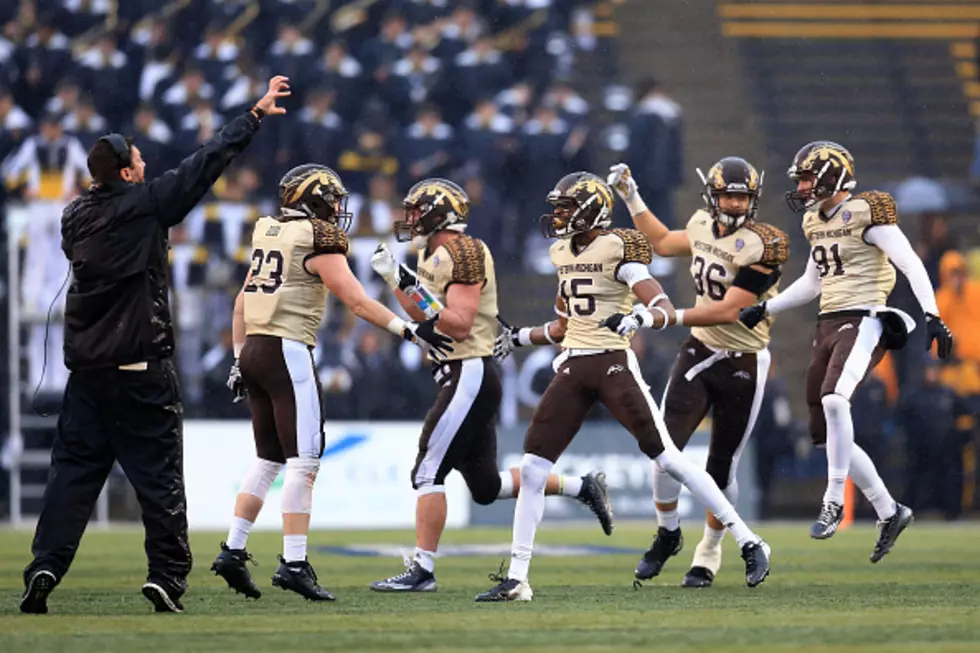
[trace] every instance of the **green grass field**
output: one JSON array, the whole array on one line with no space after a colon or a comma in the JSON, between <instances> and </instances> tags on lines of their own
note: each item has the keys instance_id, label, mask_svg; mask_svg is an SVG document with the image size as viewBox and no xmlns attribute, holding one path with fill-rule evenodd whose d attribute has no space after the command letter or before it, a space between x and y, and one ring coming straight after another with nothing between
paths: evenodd
<instances>
[{"instance_id":1,"label":"green grass field","mask_svg":"<svg viewBox=\"0 0 980 653\"><path fill-rule=\"evenodd\" d=\"M475 604L472 597L493 585L486 577L499 566L500 558L443 558L437 561L438 592L425 595L378 595L367 590L368 582L400 571L401 560L311 554L322 583L338 595L336 604L310 604L269 584L281 540L274 534L255 534L248 545L261 564L251 569L265 593L261 600L245 602L208 571L222 535L194 532L195 567L183 615L156 615L138 591L145 577L141 533L135 530L91 531L85 538L72 572L49 599L49 616L20 615L17 605L22 591L22 569L29 556L30 532L0 531L0 651L7 653L144 651L153 652L226 651L236 653L263 651L526 651L780 651L980 651L980 559L977 554L980 526L948 526L919 523L905 533L894 551L876 566L867 561L876 534L869 525L843 531L827 542L810 541L804 525L765 526L759 530L773 546L773 575L755 591L744 587L742 564L731 538L726 541L726 563L714 589L688 590L678 587L701 529L691 523L685 552L669 564L664 574L635 592L630 583L636 555L535 558L531 575L535 601L521 604ZM545 528L538 536L541 544L596 544L645 549L649 535L647 526L623 525L608 539L594 529ZM410 532L321 532L311 536L311 546L363 543L410 544ZM508 529L447 532L444 544L509 542Z\"/></svg>"}]
</instances>

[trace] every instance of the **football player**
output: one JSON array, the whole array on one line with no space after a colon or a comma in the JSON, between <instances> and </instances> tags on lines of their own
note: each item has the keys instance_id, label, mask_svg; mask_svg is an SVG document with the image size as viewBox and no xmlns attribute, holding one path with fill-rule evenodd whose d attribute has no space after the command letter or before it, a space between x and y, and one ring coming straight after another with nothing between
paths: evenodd
<instances>
[{"instance_id":1,"label":"football player","mask_svg":"<svg viewBox=\"0 0 980 653\"><path fill-rule=\"evenodd\" d=\"M753 588L769 575L769 546L748 528L708 473L689 462L674 445L629 345L629 333L623 336L605 326L632 307L634 296L648 309L632 318L652 327L653 313L662 324L673 314L673 306L647 268L653 256L649 241L639 232L631 229L610 229L614 193L604 180L589 172L576 172L562 178L547 197L553 211L541 218L544 235L560 239L551 246L550 255L558 273L559 289L554 308L559 318L538 327L504 331L498 338L500 354L505 356L517 346L561 341L563 352L554 362L555 375L535 411L526 438L520 473L522 489L515 508L511 562L507 576L494 578L499 584L477 597L477 601L531 600L533 594L527 579L534 537L543 514L545 482L555 462L572 441L591 407L599 400L636 439L641 450L661 469L684 485L734 534L745 561L746 584Z\"/></svg>"},{"instance_id":2,"label":"football player","mask_svg":"<svg viewBox=\"0 0 980 653\"><path fill-rule=\"evenodd\" d=\"M663 399L664 421L675 445L682 450L709 410L713 417L707 465L707 471L732 504L737 502L736 470L739 458L753 429L761 405L770 362L768 347L770 319L753 331L737 321L739 310L774 296L782 265L788 256L788 237L780 230L755 220L764 179L751 164L739 157L725 157L713 165L702 179L704 208L695 212L683 230L668 230L644 204L628 166L621 164L612 167L608 182L625 201L635 223L659 256L692 256L690 267L697 298L693 309L677 310L668 324L692 327L690 336L680 347ZM683 542L677 511L680 483L659 468L653 480L659 526L655 540L636 566L635 577L642 580L658 576L668 558L680 552ZM725 527L709 510L702 540L696 548L692 565L681 583L685 587L709 587L720 568ZM652 324L656 321L635 312L610 318L608 325L624 336L639 327L639 323Z\"/></svg>"},{"instance_id":3,"label":"football player","mask_svg":"<svg viewBox=\"0 0 980 653\"><path fill-rule=\"evenodd\" d=\"M502 393L498 367L492 356L498 325L497 291L494 260L486 243L465 234L470 199L459 185L445 179L431 178L418 182L404 198L405 219L395 223L395 237L401 241L411 241L418 251L417 274L398 265L386 248L380 246L372 261L375 270L389 283L405 310L415 319L424 320L424 313L404 291L420 283L443 308L436 318L437 329L452 339L454 351L433 367L434 379L441 388L423 426L411 482L417 492L415 553L404 572L370 584L372 590L384 592L435 591L434 556L445 525L447 508L444 481L451 470L459 470L476 502L482 505L519 495L520 477L517 469L498 472L495 422ZM580 477L550 476L546 482L548 493L575 497L594 511L607 535L612 531L612 515L603 474Z\"/></svg>"},{"instance_id":4,"label":"football player","mask_svg":"<svg viewBox=\"0 0 980 653\"><path fill-rule=\"evenodd\" d=\"M912 510L893 499L867 453L855 444L850 400L859 385L884 356L885 350L902 348L915 324L909 316L885 305L896 279L892 263L905 274L925 316L928 348L937 341L939 358L947 358L952 352L952 335L940 319L932 286L923 265L899 225L895 201L888 193L874 191L852 194L857 184L852 155L838 143L820 141L806 144L795 156L787 174L798 186L785 197L792 210L803 213L802 228L812 250L804 274L778 296L741 311L740 320L751 329L771 316L821 297L812 357L806 379L806 393L810 416L810 431L815 445L827 447L828 483L819 515L810 531L811 538L826 539L834 535L843 516L844 486L848 474L870 502L878 515L879 535L870 558L874 564L887 554L913 518Z\"/></svg>"},{"instance_id":5,"label":"football player","mask_svg":"<svg viewBox=\"0 0 980 653\"><path fill-rule=\"evenodd\" d=\"M352 216L346 210L348 194L337 173L323 165L305 164L290 170L279 183L279 215L258 219L252 237L252 266L235 303L233 333L236 360L228 381L237 401L246 396L250 405L257 458L242 481L229 534L211 568L235 590L255 599L261 595L244 564L251 559L245 548L247 537L272 483L285 465L282 499L284 547L279 566L272 578L273 585L298 593L311 601L333 600L333 594L318 585L317 576L307 560L307 537L315 483L324 446L321 395L312 352L329 291L335 294L357 316L421 346L426 351L440 355L452 352L448 338L434 331L432 319L418 324L404 321L381 304L368 297L348 266L346 229Z\"/></svg>"}]
</instances>

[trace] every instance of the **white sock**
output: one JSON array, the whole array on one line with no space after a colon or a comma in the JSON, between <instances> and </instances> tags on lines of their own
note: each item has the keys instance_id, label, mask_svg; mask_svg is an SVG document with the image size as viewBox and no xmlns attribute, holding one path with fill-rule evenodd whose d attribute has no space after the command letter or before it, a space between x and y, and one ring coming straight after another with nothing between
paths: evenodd
<instances>
[{"instance_id":1,"label":"white sock","mask_svg":"<svg viewBox=\"0 0 980 653\"><path fill-rule=\"evenodd\" d=\"M567 476L563 475L559 477L559 494L568 497L578 497L582 490L583 484L583 478L575 476Z\"/></svg>"},{"instance_id":2,"label":"white sock","mask_svg":"<svg viewBox=\"0 0 980 653\"><path fill-rule=\"evenodd\" d=\"M691 493L731 531L739 547L751 542L758 542L760 538L753 533L739 516L712 478L706 471L688 461L678 449L669 447L655 459L655 464L660 466L669 474L686 486Z\"/></svg>"},{"instance_id":3,"label":"white sock","mask_svg":"<svg viewBox=\"0 0 980 653\"><path fill-rule=\"evenodd\" d=\"M850 475L854 482L873 506L880 521L894 516L897 509L896 503L877 471L873 462L864 450L855 444L853 448L850 470Z\"/></svg>"},{"instance_id":4,"label":"white sock","mask_svg":"<svg viewBox=\"0 0 980 653\"><path fill-rule=\"evenodd\" d=\"M827 436L826 452L828 463L828 482L823 501L843 505L844 489L845 481L849 471L854 443L854 436L850 402L845 397L835 394L830 394L821 398L825 416Z\"/></svg>"},{"instance_id":5,"label":"white sock","mask_svg":"<svg viewBox=\"0 0 980 653\"><path fill-rule=\"evenodd\" d=\"M706 523L704 527L704 532L702 541L712 548L721 546L726 533L726 529L716 530Z\"/></svg>"},{"instance_id":6,"label":"white sock","mask_svg":"<svg viewBox=\"0 0 980 653\"><path fill-rule=\"evenodd\" d=\"M679 522L679 515L677 509L667 511L657 508L657 512L658 526L662 527L670 531L676 530L680 527Z\"/></svg>"},{"instance_id":7,"label":"white sock","mask_svg":"<svg viewBox=\"0 0 980 653\"><path fill-rule=\"evenodd\" d=\"M500 471L501 487L498 493L498 499L510 499L515 497L514 480L510 470Z\"/></svg>"},{"instance_id":8,"label":"white sock","mask_svg":"<svg viewBox=\"0 0 980 653\"><path fill-rule=\"evenodd\" d=\"M714 530L707 524L705 524L703 539L697 545L692 562L692 567L703 567L709 570L714 574L717 574L721 566L722 560L722 544L726 531L724 530Z\"/></svg>"},{"instance_id":9,"label":"white sock","mask_svg":"<svg viewBox=\"0 0 980 653\"><path fill-rule=\"evenodd\" d=\"M531 454L525 454L521 462L520 477L521 487L515 507L513 530L512 553L508 578L527 581L536 530L543 517L545 498L544 492L548 477L553 469L553 463L547 459Z\"/></svg>"},{"instance_id":10,"label":"white sock","mask_svg":"<svg viewBox=\"0 0 980 653\"><path fill-rule=\"evenodd\" d=\"M430 573L434 571L434 559L435 553L431 551L426 551L416 546L414 556L414 561L418 563L422 568Z\"/></svg>"},{"instance_id":11,"label":"white sock","mask_svg":"<svg viewBox=\"0 0 980 653\"><path fill-rule=\"evenodd\" d=\"M234 516L232 520L229 530L226 543L229 549L240 550L245 548L248 536L253 525L253 522L241 517Z\"/></svg>"},{"instance_id":12,"label":"white sock","mask_svg":"<svg viewBox=\"0 0 980 653\"><path fill-rule=\"evenodd\" d=\"M307 548L307 535L284 535L284 548L283 557L286 562L301 562L306 560Z\"/></svg>"}]
</instances>

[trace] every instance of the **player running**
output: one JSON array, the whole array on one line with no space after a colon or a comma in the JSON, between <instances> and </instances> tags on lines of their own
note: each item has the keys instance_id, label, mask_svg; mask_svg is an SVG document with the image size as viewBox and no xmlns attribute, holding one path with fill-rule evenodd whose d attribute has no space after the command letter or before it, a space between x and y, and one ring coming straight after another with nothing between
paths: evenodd
<instances>
[{"instance_id":1,"label":"player running","mask_svg":"<svg viewBox=\"0 0 980 653\"><path fill-rule=\"evenodd\" d=\"M613 192L604 180L589 172L576 172L562 178L548 196L553 211L541 218L544 235L560 239L551 246L551 259L558 271L559 289L555 304L558 319L538 327L504 331L498 338L500 355L509 354L515 346L561 342L564 351L554 362L556 374L536 409L525 440L525 452L520 469L522 489L515 508L511 562L507 576L495 577L499 584L475 598L479 601L531 600L533 593L527 580L534 538L543 514L545 482L556 461L574 438L590 408L599 400L636 439L641 450L662 470L689 488L735 536L745 562L747 586L755 587L769 575L769 546L749 529L709 475L687 460L673 443L629 345L630 329L623 336L606 327L617 321L635 320L643 327L662 326L673 314L673 306L647 269L652 257L651 245L640 232L629 229L610 229ZM634 296L647 308L629 317L622 315L632 307Z\"/></svg>"},{"instance_id":2,"label":"player running","mask_svg":"<svg viewBox=\"0 0 980 653\"><path fill-rule=\"evenodd\" d=\"M352 217L346 210L348 194L336 172L324 166L306 163L289 171L279 183L280 215L258 219L252 236L252 267L235 303L233 333L236 360L227 383L238 401L247 396L251 411L257 458L242 481L229 534L211 568L235 590L257 600L261 595L245 565L251 558L245 548L248 535L272 484L285 464L282 498L284 545L279 567L271 579L274 585L314 601L333 600L333 595L319 585L316 574L307 560L307 539L314 487L324 446L321 395L312 353L328 294L332 292L357 316L415 343L434 356L453 352L448 338L434 331L434 319L416 323L404 321L381 304L369 298L349 268L347 259L348 241L345 231Z\"/></svg>"},{"instance_id":3,"label":"player running","mask_svg":"<svg viewBox=\"0 0 980 653\"><path fill-rule=\"evenodd\" d=\"M414 556L402 573L370 584L372 590L383 592L418 592L435 590L434 557L445 523L447 510L444 483L449 471L459 470L476 502L482 505L517 496L522 483L517 469L497 471L496 417L501 400L501 383L497 365L492 357L498 324L497 293L494 260L486 243L465 234L470 201L462 188L447 179L431 178L416 183L404 200L406 219L395 224L396 239L413 242L419 252L417 274L398 264L382 244L372 259L373 268L386 280L409 315L422 321L426 316L410 296L420 284L439 310L435 326L452 339L454 351L433 367L433 376L441 389L425 420L411 482L418 494L416 513L416 545ZM550 475L545 482L546 493L575 497L594 512L607 535L612 532L612 513L603 474L574 477Z\"/></svg>"},{"instance_id":4,"label":"player running","mask_svg":"<svg viewBox=\"0 0 980 653\"><path fill-rule=\"evenodd\" d=\"M788 173L798 188L787 193L787 202L794 211L803 212L802 228L812 248L804 274L777 297L741 311L739 320L751 329L771 316L821 297L812 358L806 377L806 394L810 415L810 430L815 446L827 446L828 482L819 516L809 531L812 538L827 539L835 533L843 516L844 486L848 474L873 506L878 516L879 535L870 558L874 564L887 554L913 518L912 510L893 499L867 453L855 443L850 399L871 370L882 360L885 350L903 347L915 322L903 312L885 306L896 279L892 263L904 273L925 315L928 348L936 340L940 359L952 354L952 336L938 314L935 296L924 266L899 226L895 201L888 193L873 191L852 195L857 184L853 157L842 145L824 140L806 144L796 155Z\"/></svg>"},{"instance_id":5,"label":"player running","mask_svg":"<svg viewBox=\"0 0 980 653\"><path fill-rule=\"evenodd\" d=\"M781 267L788 257L788 238L780 229L755 221L764 179L750 163L738 157L726 157L714 164L702 178L704 208L695 212L683 230L669 230L645 205L626 164L613 165L608 181L627 205L637 228L647 237L657 255L668 257L691 256L691 271L697 296L694 309L678 310L668 324L692 327L690 337L681 345L663 399L664 422L675 445L682 451L709 410L713 418L706 470L733 505L737 502L736 468L761 407L770 361L769 345L771 318L753 331L737 321L738 310L775 296ZM658 576L669 557L679 553L684 545L677 510L681 484L663 470L657 468L653 484L659 527L652 545L636 565L635 578L643 580ZM725 526L708 510L703 538L696 548L692 565L681 583L685 587L710 587L721 566ZM636 315L621 315L610 321L623 336L639 326Z\"/></svg>"}]
</instances>

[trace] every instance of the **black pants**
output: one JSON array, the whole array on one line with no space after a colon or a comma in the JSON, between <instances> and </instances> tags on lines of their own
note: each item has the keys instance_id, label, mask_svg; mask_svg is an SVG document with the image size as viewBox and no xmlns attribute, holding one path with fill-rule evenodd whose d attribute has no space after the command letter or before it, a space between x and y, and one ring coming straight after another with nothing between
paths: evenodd
<instances>
[{"instance_id":1,"label":"black pants","mask_svg":"<svg viewBox=\"0 0 980 653\"><path fill-rule=\"evenodd\" d=\"M175 372L170 361L151 362L147 371L126 371L114 369L73 372L69 377L51 456L51 467L32 547L34 559L25 571L25 581L35 570L46 569L59 580L68 572L99 495L114 462L118 460L136 492L145 529L145 548L149 565L148 579L162 585L178 595L184 592L192 560L188 540L182 454L182 406Z\"/></svg>"}]
</instances>

